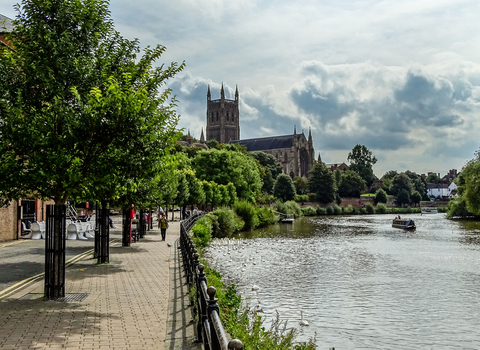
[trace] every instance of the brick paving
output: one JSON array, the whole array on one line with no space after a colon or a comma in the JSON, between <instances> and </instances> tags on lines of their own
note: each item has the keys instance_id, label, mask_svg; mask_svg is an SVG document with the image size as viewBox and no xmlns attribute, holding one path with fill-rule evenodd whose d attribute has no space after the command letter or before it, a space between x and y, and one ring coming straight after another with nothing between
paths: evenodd
<instances>
[{"instance_id":1,"label":"brick paving","mask_svg":"<svg viewBox=\"0 0 480 350\"><path fill-rule=\"evenodd\" d=\"M201 349L200 345L193 343L194 337L187 288L182 278L181 263L177 247L179 234L179 222L171 222L165 242L161 241L160 230L149 230L144 238L128 247L121 247L120 242L110 246L110 264L97 265L95 259L89 257L78 261L66 269L66 298L73 301L43 301L43 279L27 286L14 294L0 300L0 349L166 349L170 350L183 349Z\"/></svg>"}]
</instances>

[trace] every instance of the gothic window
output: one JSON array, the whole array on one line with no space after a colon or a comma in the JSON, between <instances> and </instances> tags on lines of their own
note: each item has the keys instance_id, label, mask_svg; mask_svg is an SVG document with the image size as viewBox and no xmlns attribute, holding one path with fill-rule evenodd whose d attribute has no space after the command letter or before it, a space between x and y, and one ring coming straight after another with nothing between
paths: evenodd
<instances>
[{"instance_id":1,"label":"gothic window","mask_svg":"<svg viewBox=\"0 0 480 350\"><path fill-rule=\"evenodd\" d=\"M226 120L228 123L229 119L229 114L227 111L226 116Z\"/></svg>"},{"instance_id":2,"label":"gothic window","mask_svg":"<svg viewBox=\"0 0 480 350\"><path fill-rule=\"evenodd\" d=\"M219 113L217 110L216 115L216 120L218 123L219 119Z\"/></svg>"},{"instance_id":3,"label":"gothic window","mask_svg":"<svg viewBox=\"0 0 480 350\"><path fill-rule=\"evenodd\" d=\"M214 120L213 112L212 111L210 115L211 117L211 122L215 121Z\"/></svg>"}]
</instances>

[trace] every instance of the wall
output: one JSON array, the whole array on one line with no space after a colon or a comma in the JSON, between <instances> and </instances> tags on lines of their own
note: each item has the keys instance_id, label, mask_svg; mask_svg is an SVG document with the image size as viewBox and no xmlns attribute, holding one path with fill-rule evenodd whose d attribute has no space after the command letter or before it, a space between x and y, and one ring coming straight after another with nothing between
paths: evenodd
<instances>
[{"instance_id":1,"label":"wall","mask_svg":"<svg viewBox=\"0 0 480 350\"><path fill-rule=\"evenodd\" d=\"M0 242L13 240L17 238L17 211L18 203L14 200L8 207L4 207L0 208Z\"/></svg>"}]
</instances>

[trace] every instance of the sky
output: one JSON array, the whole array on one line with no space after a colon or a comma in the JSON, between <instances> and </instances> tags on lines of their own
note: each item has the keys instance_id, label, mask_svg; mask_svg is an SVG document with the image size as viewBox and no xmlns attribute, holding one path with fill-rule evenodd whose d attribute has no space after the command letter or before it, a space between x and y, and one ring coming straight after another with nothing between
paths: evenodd
<instances>
[{"instance_id":1,"label":"sky","mask_svg":"<svg viewBox=\"0 0 480 350\"><path fill-rule=\"evenodd\" d=\"M430 172L445 174L451 169L461 169L480 147L480 2L476 0L341 0L295 1L283 0L193 1L111 0L110 11L117 30L128 39L138 38L142 47L162 45L167 49L157 64L186 63L185 69L167 84L178 100L179 125L198 139L206 123L206 102L207 86L211 87L212 99L220 98L220 87L224 84L227 98L233 99L236 85L240 96L240 135L242 139L292 134L294 129L307 135L311 128L315 151L325 163L347 163L348 153L358 144L365 145L378 160L373 171L379 177L389 170L404 171L409 170L422 174ZM12 19L16 16L12 0L0 0L0 13Z\"/></svg>"}]
</instances>

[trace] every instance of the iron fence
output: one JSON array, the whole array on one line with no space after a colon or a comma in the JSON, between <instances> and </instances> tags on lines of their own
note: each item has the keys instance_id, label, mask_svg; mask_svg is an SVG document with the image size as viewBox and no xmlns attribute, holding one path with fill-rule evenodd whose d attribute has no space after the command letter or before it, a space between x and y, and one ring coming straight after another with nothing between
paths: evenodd
<instances>
[{"instance_id":1,"label":"iron fence","mask_svg":"<svg viewBox=\"0 0 480 350\"><path fill-rule=\"evenodd\" d=\"M217 303L218 299L215 298L216 290L213 286L207 287L207 279L204 272L204 265L199 263L199 255L188 233L198 219L205 215L201 213L192 216L180 223L180 246L186 278L189 285L190 289L195 285L196 289L196 304L193 299L191 304L194 308L194 315L198 316L198 320L196 330L196 341L203 342L204 350L243 350L243 345L240 340L236 339L228 341L227 336L219 316L219 308Z\"/></svg>"}]
</instances>

